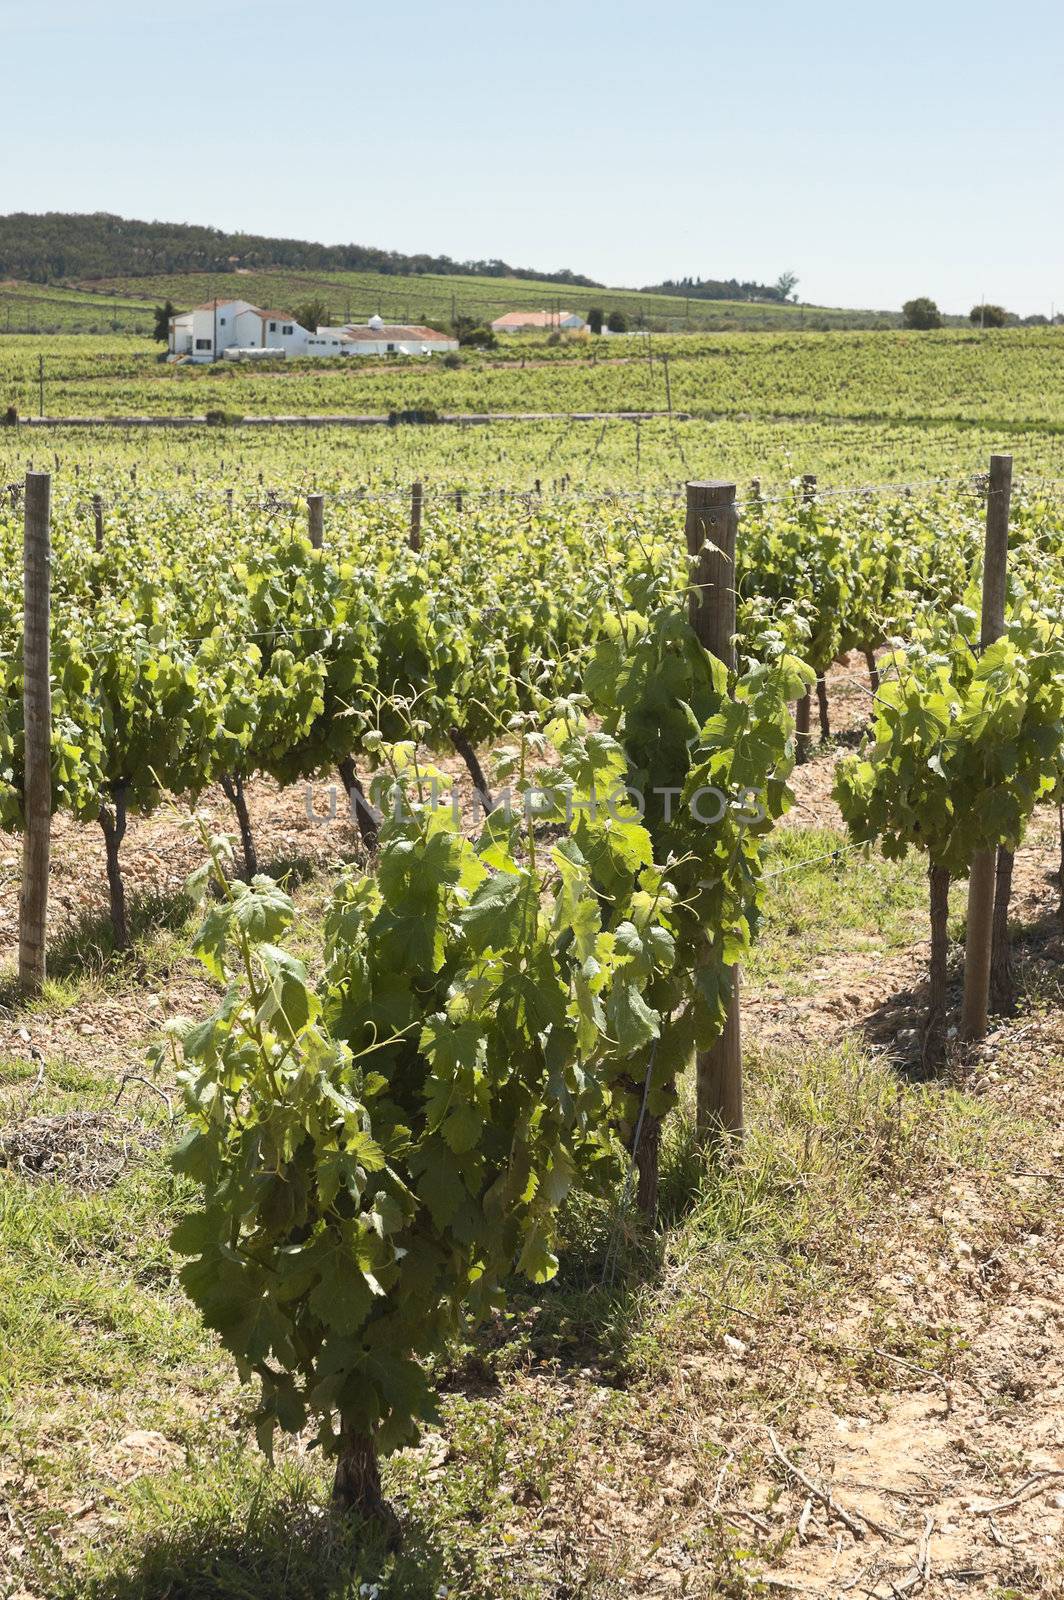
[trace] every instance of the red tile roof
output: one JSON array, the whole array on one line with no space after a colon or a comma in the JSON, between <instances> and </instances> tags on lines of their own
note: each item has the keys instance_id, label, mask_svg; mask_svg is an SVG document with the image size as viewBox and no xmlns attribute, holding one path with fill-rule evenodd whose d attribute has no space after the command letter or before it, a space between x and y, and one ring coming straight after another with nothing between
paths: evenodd
<instances>
[{"instance_id":1,"label":"red tile roof","mask_svg":"<svg viewBox=\"0 0 1064 1600\"><path fill-rule=\"evenodd\" d=\"M492 329L529 327L542 328L556 328L563 321L574 314L568 311L562 310L557 312L537 311L517 311L505 314L492 322Z\"/></svg>"},{"instance_id":2,"label":"red tile roof","mask_svg":"<svg viewBox=\"0 0 1064 1600\"><path fill-rule=\"evenodd\" d=\"M262 310L248 303L237 315L243 315L250 314L258 317L262 320L275 320L295 323L296 319L289 311L267 310ZM236 303L235 299L229 298L225 299L217 298L192 308L195 311L215 311ZM190 311L176 314L182 316L192 315Z\"/></svg>"}]
</instances>

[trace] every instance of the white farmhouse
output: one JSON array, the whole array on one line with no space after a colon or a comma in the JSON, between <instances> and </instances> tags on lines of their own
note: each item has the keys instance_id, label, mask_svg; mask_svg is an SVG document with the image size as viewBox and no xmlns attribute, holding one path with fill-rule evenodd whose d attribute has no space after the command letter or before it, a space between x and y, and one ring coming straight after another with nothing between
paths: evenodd
<instances>
[{"instance_id":1,"label":"white farmhouse","mask_svg":"<svg viewBox=\"0 0 1064 1600\"><path fill-rule=\"evenodd\" d=\"M224 300L216 298L171 319L169 345L171 357L189 359L194 362L211 362L219 359L229 351L264 350L277 355L302 355L307 353L307 343L311 335L288 313L262 310L243 300Z\"/></svg>"},{"instance_id":2,"label":"white farmhouse","mask_svg":"<svg viewBox=\"0 0 1064 1600\"><path fill-rule=\"evenodd\" d=\"M198 362L259 357L369 355L421 355L458 350L458 341L424 326L386 325L378 315L370 318L367 324L319 328L313 333L304 328L287 312L260 309L246 301L215 299L170 319L169 349L171 359Z\"/></svg>"}]
</instances>

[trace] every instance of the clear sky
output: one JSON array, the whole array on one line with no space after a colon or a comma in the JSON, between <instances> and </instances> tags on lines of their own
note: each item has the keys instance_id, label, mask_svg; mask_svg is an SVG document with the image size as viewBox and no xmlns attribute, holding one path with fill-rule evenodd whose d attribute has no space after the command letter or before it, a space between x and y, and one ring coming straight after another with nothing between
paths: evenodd
<instances>
[{"instance_id":1,"label":"clear sky","mask_svg":"<svg viewBox=\"0 0 1064 1600\"><path fill-rule=\"evenodd\" d=\"M469 0L398 0L374 8L341 0L187 0L178 8L131 0L0 0L4 67L0 210L102 210L260 232L582 271L611 284L636 286L686 274L768 280L793 267L804 301L885 308L926 292L946 310L963 311L983 295L1023 314L1064 307L1064 5L1062 1L812 0L802 7L771 0L676 0L666 8L625 0L546 0L518 6Z\"/></svg>"}]
</instances>

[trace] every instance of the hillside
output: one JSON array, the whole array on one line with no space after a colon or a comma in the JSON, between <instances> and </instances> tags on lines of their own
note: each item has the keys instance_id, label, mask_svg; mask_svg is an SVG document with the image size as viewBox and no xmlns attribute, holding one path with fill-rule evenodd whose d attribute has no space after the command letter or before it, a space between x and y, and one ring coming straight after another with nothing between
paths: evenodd
<instances>
[{"instance_id":1,"label":"hillside","mask_svg":"<svg viewBox=\"0 0 1064 1600\"><path fill-rule=\"evenodd\" d=\"M513 268L501 260L457 262L446 256L408 255L357 244L325 245L315 242L226 231L189 224L127 219L107 213L13 213L0 217L0 275L40 283L67 278L107 278L119 273L145 277L174 272L229 273L241 268L285 267L300 270L367 270L389 274L471 274L501 277L516 275L548 282L594 287L594 281L566 270L546 273L527 268Z\"/></svg>"},{"instance_id":2,"label":"hillside","mask_svg":"<svg viewBox=\"0 0 1064 1600\"><path fill-rule=\"evenodd\" d=\"M456 313L485 322L513 309L572 309L585 314L592 304L625 312L633 327L672 332L859 329L897 327L901 316L894 313L737 301L713 301L619 289L561 288L532 279L426 274L406 277L370 272L311 272L276 269L265 271L243 271L218 277L189 273L43 284L0 278L0 333L106 333L151 334L154 306L170 298L181 309L203 301L211 292L230 293L258 304L288 308L319 296L337 320L356 320L378 312L388 320L447 324Z\"/></svg>"},{"instance_id":3,"label":"hillside","mask_svg":"<svg viewBox=\"0 0 1064 1600\"><path fill-rule=\"evenodd\" d=\"M457 313L487 322L509 310L559 307L585 312L594 304L623 311L635 326L673 332L893 326L900 320L896 313L800 306L782 301L773 287L734 280L636 290L607 287L571 270L548 272L512 267L500 260L456 262L445 256L407 255L352 244L332 246L176 224L130 221L105 214L19 214L0 216L0 332L151 333L151 308L167 298L182 308L224 291L263 304L287 307L321 297L335 318L347 320L378 312L393 320L449 323Z\"/></svg>"}]
</instances>

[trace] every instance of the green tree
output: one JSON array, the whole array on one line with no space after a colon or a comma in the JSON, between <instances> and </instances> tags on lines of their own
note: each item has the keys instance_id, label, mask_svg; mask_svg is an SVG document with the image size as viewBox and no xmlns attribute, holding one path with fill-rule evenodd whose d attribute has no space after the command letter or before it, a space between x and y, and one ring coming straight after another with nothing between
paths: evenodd
<instances>
[{"instance_id":1,"label":"green tree","mask_svg":"<svg viewBox=\"0 0 1064 1600\"><path fill-rule=\"evenodd\" d=\"M942 318L936 303L928 297L918 297L905 303L902 308L903 324L906 328L921 330L935 329L942 327Z\"/></svg>"},{"instance_id":2,"label":"green tree","mask_svg":"<svg viewBox=\"0 0 1064 1600\"><path fill-rule=\"evenodd\" d=\"M460 314L455 319L452 326L454 335L461 346L485 349L495 348L497 343L496 336L490 327L478 324L471 316Z\"/></svg>"},{"instance_id":3,"label":"green tree","mask_svg":"<svg viewBox=\"0 0 1064 1600\"><path fill-rule=\"evenodd\" d=\"M610 333L627 333L629 326L628 318L623 311L614 310L609 313L606 326Z\"/></svg>"},{"instance_id":4,"label":"green tree","mask_svg":"<svg viewBox=\"0 0 1064 1600\"><path fill-rule=\"evenodd\" d=\"M1004 308L999 305L988 303L974 305L969 314L971 322L982 327L1001 327L1005 325L1009 316Z\"/></svg>"},{"instance_id":5,"label":"green tree","mask_svg":"<svg viewBox=\"0 0 1064 1600\"><path fill-rule=\"evenodd\" d=\"M792 270L786 270L780 274L774 287L781 300L788 300L797 286L798 278Z\"/></svg>"},{"instance_id":6,"label":"green tree","mask_svg":"<svg viewBox=\"0 0 1064 1600\"><path fill-rule=\"evenodd\" d=\"M602 308L598 306L594 306L589 309L587 316L587 321L590 332L597 335L601 334L605 319L605 314Z\"/></svg>"},{"instance_id":7,"label":"green tree","mask_svg":"<svg viewBox=\"0 0 1064 1600\"><path fill-rule=\"evenodd\" d=\"M171 300L167 299L163 305L154 308L154 318L153 339L158 342L169 343L170 321L178 312Z\"/></svg>"},{"instance_id":8,"label":"green tree","mask_svg":"<svg viewBox=\"0 0 1064 1600\"><path fill-rule=\"evenodd\" d=\"M324 301L319 298L315 298L296 307L294 312L295 320L308 331L316 333L321 325L328 323L329 311Z\"/></svg>"}]
</instances>

